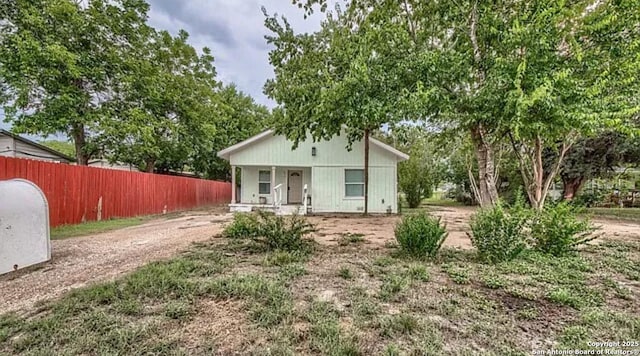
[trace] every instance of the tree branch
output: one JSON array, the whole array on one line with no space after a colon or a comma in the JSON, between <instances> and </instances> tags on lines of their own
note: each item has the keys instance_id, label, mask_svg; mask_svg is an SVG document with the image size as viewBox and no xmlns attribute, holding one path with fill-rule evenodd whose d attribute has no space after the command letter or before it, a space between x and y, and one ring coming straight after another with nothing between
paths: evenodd
<instances>
[{"instance_id":1,"label":"tree branch","mask_svg":"<svg viewBox=\"0 0 640 356\"><path fill-rule=\"evenodd\" d=\"M545 181L544 187L543 187L541 204L543 204L546 198L549 189L551 184L557 175L560 169L566 155L566 154L574 143L570 141L570 137L568 139L562 142L562 146L561 148L559 157L554 166L554 167L547 177Z\"/></svg>"},{"instance_id":2,"label":"tree branch","mask_svg":"<svg viewBox=\"0 0 640 356\"><path fill-rule=\"evenodd\" d=\"M411 13L410 13L408 4L407 0L403 0L405 11L407 15L407 23L409 28L409 32L413 41L416 46L417 44L416 27L412 20L411 19Z\"/></svg>"},{"instance_id":3,"label":"tree branch","mask_svg":"<svg viewBox=\"0 0 640 356\"><path fill-rule=\"evenodd\" d=\"M482 56L480 48L478 43L477 36L477 24L478 20L477 7L478 1L476 0L473 6L470 17L470 27L469 32L471 43L472 43L474 60L477 66L477 73L479 82L483 82L485 77L483 71L481 67Z\"/></svg>"}]
</instances>

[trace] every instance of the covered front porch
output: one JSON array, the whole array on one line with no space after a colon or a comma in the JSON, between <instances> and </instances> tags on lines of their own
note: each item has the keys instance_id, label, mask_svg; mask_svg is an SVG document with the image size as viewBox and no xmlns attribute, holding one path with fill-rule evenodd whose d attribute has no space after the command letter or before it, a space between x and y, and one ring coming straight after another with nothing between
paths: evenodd
<instances>
[{"instance_id":1,"label":"covered front porch","mask_svg":"<svg viewBox=\"0 0 640 356\"><path fill-rule=\"evenodd\" d=\"M248 212L258 210L272 211L277 214L285 215L298 214L304 215L311 211L312 204L311 191L311 185L312 171L311 167L275 166L231 166L232 178L232 197L229 207L232 212Z\"/></svg>"}]
</instances>

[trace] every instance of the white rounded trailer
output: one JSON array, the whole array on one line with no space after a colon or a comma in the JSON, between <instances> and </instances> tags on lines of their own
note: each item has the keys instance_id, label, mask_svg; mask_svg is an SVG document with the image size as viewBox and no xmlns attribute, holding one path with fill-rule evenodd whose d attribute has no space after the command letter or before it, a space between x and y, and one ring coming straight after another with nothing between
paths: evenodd
<instances>
[{"instance_id":1,"label":"white rounded trailer","mask_svg":"<svg viewBox=\"0 0 640 356\"><path fill-rule=\"evenodd\" d=\"M0 275L22 268L47 261L51 259L51 250L49 230L49 217L47 200L42 191L32 182L22 179L15 179L11 180L0 181Z\"/></svg>"}]
</instances>

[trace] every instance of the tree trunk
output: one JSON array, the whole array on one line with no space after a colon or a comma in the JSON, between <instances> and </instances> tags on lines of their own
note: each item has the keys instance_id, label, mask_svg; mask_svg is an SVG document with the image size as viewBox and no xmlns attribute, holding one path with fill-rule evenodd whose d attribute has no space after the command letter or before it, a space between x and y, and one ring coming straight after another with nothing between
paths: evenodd
<instances>
[{"instance_id":1,"label":"tree trunk","mask_svg":"<svg viewBox=\"0 0 640 356\"><path fill-rule=\"evenodd\" d=\"M478 171L479 175L477 183L477 189L474 190L476 194L476 199L479 203L481 207L489 207L495 205L499 200L496 184L497 179L496 174L496 169L494 159L493 149L486 138L486 133L482 125L479 124L471 128L471 135L478 164Z\"/></svg>"},{"instance_id":2,"label":"tree trunk","mask_svg":"<svg viewBox=\"0 0 640 356\"><path fill-rule=\"evenodd\" d=\"M150 173L154 173L155 166L156 162L156 159L154 158L148 158L146 161L145 172Z\"/></svg>"},{"instance_id":3,"label":"tree trunk","mask_svg":"<svg viewBox=\"0 0 640 356\"><path fill-rule=\"evenodd\" d=\"M87 166L89 162L89 154L86 153L86 134L84 126L82 123L73 123L71 133L75 146L77 165Z\"/></svg>"},{"instance_id":4,"label":"tree trunk","mask_svg":"<svg viewBox=\"0 0 640 356\"><path fill-rule=\"evenodd\" d=\"M537 210L541 210L544 204L543 197L544 173L544 168L542 158L542 149L543 151L541 136L537 136L535 140L534 151L533 175L532 185L529 192L532 207Z\"/></svg>"},{"instance_id":5,"label":"tree trunk","mask_svg":"<svg viewBox=\"0 0 640 356\"><path fill-rule=\"evenodd\" d=\"M493 149L487 139L486 135L486 131L481 123L477 123L471 129L471 136L478 165L479 178L477 182L476 193L476 199L479 203L481 207L489 207L498 203L498 191L496 186L497 176ZM469 36L473 50L473 58L475 66L475 72L476 82L472 88L475 93L484 83L485 75L482 63L482 53L477 36L478 10L476 1L471 11L469 23Z\"/></svg>"},{"instance_id":6,"label":"tree trunk","mask_svg":"<svg viewBox=\"0 0 640 356\"><path fill-rule=\"evenodd\" d=\"M370 133L369 129L365 129L364 134L364 215L368 215L368 197L369 175L369 147L370 149L369 138Z\"/></svg>"},{"instance_id":7,"label":"tree trunk","mask_svg":"<svg viewBox=\"0 0 640 356\"><path fill-rule=\"evenodd\" d=\"M542 210L551 185L558 174L562 163L567 152L571 146L571 142L567 140L562 143L557 161L555 163L553 168L545 174L542 156L544 146L541 135L535 137L533 150L529 158L531 164L530 169L527 166L527 161L519 154L521 172L523 176L528 197L532 207L537 210Z\"/></svg>"},{"instance_id":8,"label":"tree trunk","mask_svg":"<svg viewBox=\"0 0 640 356\"><path fill-rule=\"evenodd\" d=\"M563 184L563 199L566 201L571 201L576 196L578 192L581 188L585 180L581 177L577 178L565 179L562 180Z\"/></svg>"}]
</instances>

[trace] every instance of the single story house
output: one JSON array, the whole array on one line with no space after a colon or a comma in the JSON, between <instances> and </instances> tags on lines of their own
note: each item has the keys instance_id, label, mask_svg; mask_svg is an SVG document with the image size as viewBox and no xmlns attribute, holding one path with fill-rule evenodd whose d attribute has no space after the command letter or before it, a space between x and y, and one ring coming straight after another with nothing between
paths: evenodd
<instances>
[{"instance_id":1,"label":"single story house","mask_svg":"<svg viewBox=\"0 0 640 356\"><path fill-rule=\"evenodd\" d=\"M232 187L237 187L236 180L239 169L240 177L240 188L232 190L231 211L251 211L257 209L272 209L283 214L294 213L349 213L364 212L364 142L354 142L351 150L346 150L347 142L346 135L335 136L331 140L315 142L310 138L300 143L294 151L292 142L283 136L274 134L273 130L268 130L253 137L218 152L218 157L229 160L232 170ZM397 187L397 166L398 162L408 159L408 155L374 138L370 138L369 185L369 197L368 210L372 213L397 213L398 192Z\"/></svg>"},{"instance_id":2,"label":"single story house","mask_svg":"<svg viewBox=\"0 0 640 356\"><path fill-rule=\"evenodd\" d=\"M48 161L60 163L70 163L74 161L74 158L35 142L2 129L0 129L0 156Z\"/></svg>"}]
</instances>

